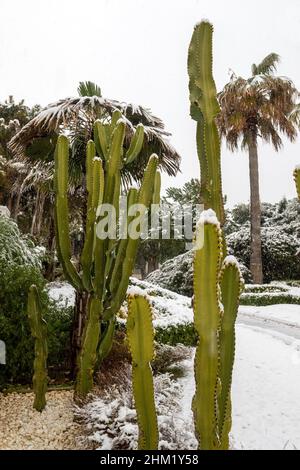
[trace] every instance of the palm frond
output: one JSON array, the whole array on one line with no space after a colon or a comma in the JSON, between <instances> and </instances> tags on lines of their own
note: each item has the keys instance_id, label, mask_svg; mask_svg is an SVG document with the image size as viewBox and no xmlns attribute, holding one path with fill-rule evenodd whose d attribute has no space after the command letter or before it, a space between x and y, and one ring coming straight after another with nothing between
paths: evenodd
<instances>
[{"instance_id":1,"label":"palm frond","mask_svg":"<svg viewBox=\"0 0 300 470\"><path fill-rule=\"evenodd\" d=\"M145 137L144 146L139 157L128 171L128 179L140 180L150 154L154 151L159 155L161 169L167 172L170 176L175 176L179 170L180 157L167 138L171 135L165 129L162 120L151 113L149 109L140 106L108 99L94 95L75 98L68 98L52 104L44 109L15 135L9 144L10 151L19 158L26 157L28 147L38 138L45 137L62 132L66 132L73 142L78 147L73 156L83 159L82 151L78 156L79 148L75 141L78 134L80 140L86 143L88 139L92 137L93 123L98 118L109 120L114 110L119 109L126 120L126 132L125 145L128 145L137 124L142 123L145 129Z\"/></svg>"},{"instance_id":2,"label":"palm frond","mask_svg":"<svg viewBox=\"0 0 300 470\"><path fill-rule=\"evenodd\" d=\"M299 128L300 128L300 103L297 103L293 109L290 114L290 118L293 123Z\"/></svg>"},{"instance_id":3,"label":"palm frond","mask_svg":"<svg viewBox=\"0 0 300 470\"><path fill-rule=\"evenodd\" d=\"M261 75L269 75L273 73L277 70L277 66L280 61L280 56L275 53L271 53L265 57L262 61L262 62L257 65L253 64L251 68L252 72L252 76Z\"/></svg>"},{"instance_id":4,"label":"palm frond","mask_svg":"<svg viewBox=\"0 0 300 470\"><path fill-rule=\"evenodd\" d=\"M101 88L96 84L90 81L85 81L87 82L79 82L79 85L77 89L79 96L83 97L86 96L93 97L91 96L96 96L100 97L102 96L101 92Z\"/></svg>"}]
</instances>

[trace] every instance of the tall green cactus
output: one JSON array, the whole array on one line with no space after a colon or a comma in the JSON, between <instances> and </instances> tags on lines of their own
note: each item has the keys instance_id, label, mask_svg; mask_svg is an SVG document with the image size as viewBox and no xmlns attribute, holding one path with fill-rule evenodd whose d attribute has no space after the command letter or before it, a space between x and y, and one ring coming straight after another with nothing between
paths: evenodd
<instances>
[{"instance_id":1,"label":"tall green cactus","mask_svg":"<svg viewBox=\"0 0 300 470\"><path fill-rule=\"evenodd\" d=\"M296 186L297 194L300 201L300 165L296 167L294 171L294 179Z\"/></svg>"},{"instance_id":2,"label":"tall green cactus","mask_svg":"<svg viewBox=\"0 0 300 470\"><path fill-rule=\"evenodd\" d=\"M229 445L228 435L231 427L230 404L230 395L232 371L234 360L235 330L235 323L242 284L242 278L235 258L231 256L227 257L222 261L223 256L222 247L222 232L216 215L211 209L202 213L197 229L197 238L203 240L203 246L195 248L194 263L194 324L199 337L195 358L195 373L196 389L192 406L194 414L195 428L199 443L199 448L205 450L227 449Z\"/></svg>"},{"instance_id":3,"label":"tall green cactus","mask_svg":"<svg viewBox=\"0 0 300 470\"><path fill-rule=\"evenodd\" d=\"M220 148L220 140L216 123L216 118L220 110L212 70L212 43L213 27L209 22L203 21L195 26L189 48L188 59L189 86L191 107L190 112L192 118L197 121L197 150L200 164L201 180L201 198L206 210L201 216L196 233L196 246L194 260L194 320L199 339L195 357L195 372L196 390L192 406L194 414L195 427L200 449L229 449L229 433L231 426L231 381L234 358L235 334L235 324L242 285L242 279L236 260L232 257L226 257L226 243L221 227L225 222L222 190ZM203 246L199 248L202 240Z\"/></svg>"},{"instance_id":4,"label":"tall green cactus","mask_svg":"<svg viewBox=\"0 0 300 470\"><path fill-rule=\"evenodd\" d=\"M133 391L139 429L139 449L146 450L154 450L158 448L158 429L156 412L155 407L152 372L150 363L153 359L154 353L154 335L152 323L152 310L149 301L145 296L137 294L128 294L128 303L127 336L132 357L132 369Z\"/></svg>"},{"instance_id":5,"label":"tall green cactus","mask_svg":"<svg viewBox=\"0 0 300 470\"><path fill-rule=\"evenodd\" d=\"M101 212L103 205L108 204L114 209L117 219L120 211L119 200L121 188L121 171L124 165L132 162L138 155L142 148L144 131L142 125L138 126L127 151L124 151L124 143L126 122L118 111L114 111L110 123L96 122L94 128L94 141L88 141L86 156L86 185L88 197L87 204L85 240L80 260L80 266L77 270L71 259L71 244L69 230L69 216L67 195L69 147L67 136L59 136L55 154L55 211L57 250L66 277L77 291L77 295L86 300L77 304L84 306L85 311L79 312L79 325L84 323L83 331L78 335L80 339L78 358L78 371L76 381L76 394L83 397L92 389L94 368L97 360L103 359L110 350L114 331L115 317L125 298L129 280L134 266L139 240L128 237L122 237L110 227L109 238L98 237L97 229L107 216ZM137 203L143 205L141 212L143 216L150 206L157 177L158 156L152 155L149 160L140 189L131 188L127 195L128 212L131 206ZM133 222L134 217L127 215L127 223Z\"/></svg>"},{"instance_id":6,"label":"tall green cactus","mask_svg":"<svg viewBox=\"0 0 300 470\"><path fill-rule=\"evenodd\" d=\"M224 222L224 209L222 191L221 169L220 146L220 140L216 124L215 119L220 110L216 92L216 88L212 73L212 43L213 27L208 21L204 21L196 25L190 43L188 55L189 88L190 94L190 112L191 116L197 123L197 151L200 164L201 178L201 198L205 209L213 209L216 213L218 219L223 226Z\"/></svg>"},{"instance_id":7,"label":"tall green cactus","mask_svg":"<svg viewBox=\"0 0 300 470\"><path fill-rule=\"evenodd\" d=\"M35 354L34 365L33 386L35 397L33 407L40 412L45 408L46 404L47 378L47 357L48 353L47 344L47 327L45 322L42 317L40 301L38 291L35 285L32 285L29 290L28 296L27 313L31 329L31 333L35 340Z\"/></svg>"}]
</instances>

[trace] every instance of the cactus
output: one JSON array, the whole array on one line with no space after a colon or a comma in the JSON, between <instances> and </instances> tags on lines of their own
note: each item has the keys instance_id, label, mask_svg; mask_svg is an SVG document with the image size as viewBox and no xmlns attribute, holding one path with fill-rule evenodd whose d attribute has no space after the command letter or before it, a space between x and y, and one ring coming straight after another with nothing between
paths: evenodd
<instances>
[{"instance_id":1,"label":"cactus","mask_svg":"<svg viewBox=\"0 0 300 470\"><path fill-rule=\"evenodd\" d=\"M222 232L215 214L211 209L202 213L196 232L197 240L204 239L203 247L195 249L194 262L194 324L199 338L195 358L195 372L196 390L192 405L194 416L196 434L198 438L200 449L208 450L227 449L229 444L228 436L231 426L231 409L230 396L232 369L234 360L235 323L242 284L242 278L235 258L231 256L226 257L223 262L222 241Z\"/></svg>"},{"instance_id":2,"label":"cactus","mask_svg":"<svg viewBox=\"0 0 300 470\"><path fill-rule=\"evenodd\" d=\"M103 123L99 120L94 123L94 141L88 141L86 156L86 187L88 196L87 205L85 239L80 261L80 266L77 270L71 259L71 246L68 220L69 216L67 195L69 147L68 138L62 135L58 138L55 156L55 212L57 251L66 277L75 288L79 297L86 300L77 303L85 310L79 313L78 325L84 323L84 329L75 336L79 339L77 359L76 395L83 397L91 390L93 383L93 375L95 364L105 357L111 349L116 315L125 298L130 276L133 270L139 239L123 238L119 234L111 232L109 237L104 239L97 236L97 226L105 219L100 210L103 204L109 204L114 208L117 218L119 213L119 199L121 187L121 170L123 166L137 158L143 143L143 126L139 124L126 153L123 146L126 122L119 111L114 111L110 123ZM145 214L151 203L154 186L157 176L158 157L153 154L150 158L139 190L133 188L128 191L127 198L128 211L134 203L143 204L142 216ZM127 216L127 223L133 222L134 217Z\"/></svg>"},{"instance_id":3,"label":"cactus","mask_svg":"<svg viewBox=\"0 0 300 470\"><path fill-rule=\"evenodd\" d=\"M232 371L234 363L235 345L235 323L238 311L239 301L244 285L238 264L233 256L227 256L224 260L222 264L219 281L221 290L221 299L223 306L223 314L220 327L219 336L219 353L220 357L219 366L219 377L221 388L218 398L218 406L219 434L221 449L227 449L229 446L228 435L231 428L231 391Z\"/></svg>"},{"instance_id":4,"label":"cactus","mask_svg":"<svg viewBox=\"0 0 300 470\"><path fill-rule=\"evenodd\" d=\"M220 325L222 312L220 303L219 278L222 256L222 235L219 223L213 213L209 211L210 218L204 219L206 212L202 214L197 230L196 236L199 238L203 229L204 245L202 249L196 249L194 259L194 323L199 340L196 351L195 360L195 373L196 389L192 405L195 423L195 429L201 449L211 450L218 447L216 396L217 392L219 351L218 340L218 332Z\"/></svg>"},{"instance_id":5,"label":"cactus","mask_svg":"<svg viewBox=\"0 0 300 470\"><path fill-rule=\"evenodd\" d=\"M158 446L158 429L156 412L155 407L152 372L150 363L154 355L154 335L152 323L152 312L150 304L148 300L145 296L136 294L128 294L128 303L127 336L132 357L132 371L133 391L139 429L139 449L144 450L156 450Z\"/></svg>"},{"instance_id":6,"label":"cactus","mask_svg":"<svg viewBox=\"0 0 300 470\"><path fill-rule=\"evenodd\" d=\"M216 124L215 119L220 110L216 92L216 88L212 73L212 43L213 27L208 21L203 21L195 26L189 48L188 57L189 88L190 94L190 112L191 116L197 123L197 151L200 164L201 178L201 197L205 210L210 208L214 210L222 226L224 223L224 209L222 191L220 147L220 140Z\"/></svg>"},{"instance_id":7,"label":"cactus","mask_svg":"<svg viewBox=\"0 0 300 470\"><path fill-rule=\"evenodd\" d=\"M295 168L294 173L294 179L296 186L297 194L300 201L300 165L299 165Z\"/></svg>"},{"instance_id":8,"label":"cactus","mask_svg":"<svg viewBox=\"0 0 300 470\"><path fill-rule=\"evenodd\" d=\"M40 412L45 408L46 404L47 378L47 354L48 356L46 333L47 328L45 322L42 317L40 301L38 291L35 285L32 285L29 290L28 299L27 312L31 330L31 333L35 340L35 354L34 365L33 386L35 397L33 407Z\"/></svg>"}]
</instances>

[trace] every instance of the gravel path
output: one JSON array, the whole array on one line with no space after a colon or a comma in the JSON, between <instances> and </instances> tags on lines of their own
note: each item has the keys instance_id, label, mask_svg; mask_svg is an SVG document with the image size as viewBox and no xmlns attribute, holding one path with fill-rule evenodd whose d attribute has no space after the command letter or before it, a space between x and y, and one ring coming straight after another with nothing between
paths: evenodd
<instances>
[{"instance_id":1,"label":"gravel path","mask_svg":"<svg viewBox=\"0 0 300 470\"><path fill-rule=\"evenodd\" d=\"M33 449L44 450L48 449L50 450L75 449L79 448L80 425L73 421L73 391L52 391L47 393L47 405L44 411L40 413L34 410L32 406L33 402L33 393L10 393L6 395L0 393L0 450L26 450Z\"/></svg>"}]
</instances>

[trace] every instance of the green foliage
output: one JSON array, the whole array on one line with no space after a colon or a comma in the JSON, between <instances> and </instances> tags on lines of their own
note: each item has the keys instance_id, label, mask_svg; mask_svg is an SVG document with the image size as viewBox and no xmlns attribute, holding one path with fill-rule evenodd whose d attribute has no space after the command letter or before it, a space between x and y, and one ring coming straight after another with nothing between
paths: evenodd
<instances>
[{"instance_id":1,"label":"green foliage","mask_svg":"<svg viewBox=\"0 0 300 470\"><path fill-rule=\"evenodd\" d=\"M96 228L103 224L102 230L105 230L106 213L101 212L102 204L108 204L114 208L117 218L120 210L119 201L121 186L121 168L136 159L142 147L143 133L142 126L138 126L129 146L128 152L124 152L124 145L126 122L119 111L114 111L110 123L104 123L100 120L95 122L94 132L95 142L89 141L87 145L86 160L86 184L88 195L86 214L86 225L84 246L81 257L81 267L77 269L71 259L71 243L69 226L68 191L68 174L69 146L68 139L61 135L58 139L55 155L55 213L58 254L66 277L80 295L87 297L86 312L80 312L81 317L86 317L78 360L78 372L76 382L76 394L83 397L92 389L94 368L97 360L97 350L101 357L104 351L109 351L112 340L113 325L115 317L124 300L130 276L134 266L139 240L130 237L122 238L113 227L111 222L107 228L110 232L109 237L104 238L96 234ZM138 203L144 207L140 216L144 216L152 200L155 183L158 179L157 172L158 158L155 154L149 160L140 189L131 188L127 194L128 212L133 204ZM126 215L128 224L134 222L134 217ZM105 346L100 342L105 342Z\"/></svg>"},{"instance_id":2,"label":"green foliage","mask_svg":"<svg viewBox=\"0 0 300 470\"><path fill-rule=\"evenodd\" d=\"M201 199L204 204L205 209L212 208L216 213L218 218L223 226L225 216L223 203L221 173L220 148L220 140L215 120L220 110L216 92L216 88L212 73L212 45L213 27L208 21L204 21L196 25L190 43L188 57L189 88L190 94L190 113L192 118L197 121L197 149L201 173Z\"/></svg>"},{"instance_id":3,"label":"green foliage","mask_svg":"<svg viewBox=\"0 0 300 470\"><path fill-rule=\"evenodd\" d=\"M31 330L31 334L35 341L34 375L33 376L33 386L35 397L33 406L36 410L41 412L46 407L47 376L47 357L48 353L47 340L47 325L45 321L42 317L42 310L38 290L36 286L32 285L29 290L28 297L27 313Z\"/></svg>"},{"instance_id":4,"label":"green foliage","mask_svg":"<svg viewBox=\"0 0 300 470\"><path fill-rule=\"evenodd\" d=\"M59 368L65 368L70 352L70 345L69 340L72 321L72 309L58 309L54 302L49 301L48 295L44 289L45 283L40 271L37 251L27 239L21 235L17 226L11 219L0 216L0 338L6 343L7 361L6 365L0 368L0 388L9 383L22 384L31 382L33 372L34 350L34 342L30 330L27 314L27 297L30 286L34 283L39 290L42 313L48 325L48 341L49 353L48 357L49 373L53 376Z\"/></svg>"},{"instance_id":5,"label":"green foliage","mask_svg":"<svg viewBox=\"0 0 300 470\"><path fill-rule=\"evenodd\" d=\"M154 335L152 323L152 310L149 301L145 296L136 294L129 294L128 301L127 336L132 357L132 371L133 391L139 429L139 449L144 450L154 450L158 448L158 429L156 412L155 407L153 381L152 372L150 363L153 359L154 355Z\"/></svg>"},{"instance_id":6,"label":"green foliage","mask_svg":"<svg viewBox=\"0 0 300 470\"><path fill-rule=\"evenodd\" d=\"M231 427L230 396L232 368L234 360L235 324L242 284L240 272L233 257L226 257L222 263L223 254L222 247L222 233L219 224L210 212L208 218L203 217L197 228L197 240L203 232L204 246L195 250L194 263L194 322L198 337L195 359L195 373L196 389L193 401L193 407L196 434L199 441L199 449L206 450L228 449L229 444L228 435Z\"/></svg>"},{"instance_id":7,"label":"green foliage","mask_svg":"<svg viewBox=\"0 0 300 470\"><path fill-rule=\"evenodd\" d=\"M87 82L79 82L79 85L77 90L80 97L89 96L89 97L96 96L101 97L101 91L100 87L96 84L90 81L85 81Z\"/></svg>"},{"instance_id":8,"label":"green foliage","mask_svg":"<svg viewBox=\"0 0 300 470\"><path fill-rule=\"evenodd\" d=\"M180 188L174 187L170 187L166 189L166 196L173 201L178 203L182 205L187 204L194 204L192 205L200 204L200 195L201 187L200 182L197 178L193 178L187 182Z\"/></svg>"},{"instance_id":9,"label":"green foliage","mask_svg":"<svg viewBox=\"0 0 300 470\"><path fill-rule=\"evenodd\" d=\"M159 343L163 344L167 344L171 346L174 346L178 344L182 344L186 346L195 346L197 343L197 334L193 324L185 323L187 324L169 325L163 328L161 327L155 327L155 340Z\"/></svg>"}]
</instances>

